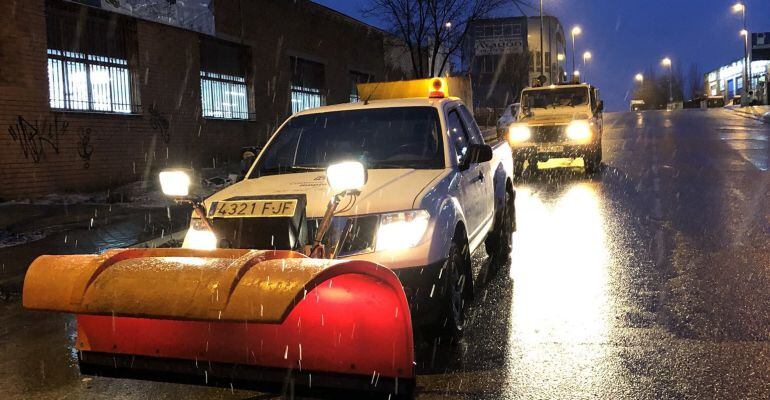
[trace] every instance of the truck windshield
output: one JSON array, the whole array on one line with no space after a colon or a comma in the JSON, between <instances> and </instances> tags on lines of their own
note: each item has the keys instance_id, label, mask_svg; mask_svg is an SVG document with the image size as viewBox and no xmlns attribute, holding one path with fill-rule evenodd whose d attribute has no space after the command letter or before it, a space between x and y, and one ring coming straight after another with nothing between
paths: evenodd
<instances>
[{"instance_id":1,"label":"truck windshield","mask_svg":"<svg viewBox=\"0 0 770 400\"><path fill-rule=\"evenodd\" d=\"M540 109L563 107L573 107L587 105L589 97L588 89L584 87L574 87L572 88L562 88L552 89L532 90L524 91L522 99L522 104L527 105L531 108L542 108Z\"/></svg>"},{"instance_id":2,"label":"truck windshield","mask_svg":"<svg viewBox=\"0 0 770 400\"><path fill-rule=\"evenodd\" d=\"M444 169L444 157L442 135L437 110L432 107L403 107L344 111L305 115L292 118L276 135L273 141L269 144L249 178L257 178L261 176L302 172L325 169L332 163L344 160L359 160L371 169L396 168L423 169Z\"/></svg>"}]
</instances>

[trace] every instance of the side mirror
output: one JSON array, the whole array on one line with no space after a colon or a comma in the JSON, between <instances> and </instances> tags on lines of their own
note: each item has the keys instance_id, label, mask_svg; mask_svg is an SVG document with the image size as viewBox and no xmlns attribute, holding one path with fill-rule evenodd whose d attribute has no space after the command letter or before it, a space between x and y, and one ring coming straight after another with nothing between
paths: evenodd
<instances>
[{"instance_id":1,"label":"side mirror","mask_svg":"<svg viewBox=\"0 0 770 400\"><path fill-rule=\"evenodd\" d=\"M600 99L597 105L597 111L599 112L603 112L604 110L604 101Z\"/></svg>"},{"instance_id":2,"label":"side mirror","mask_svg":"<svg viewBox=\"0 0 770 400\"><path fill-rule=\"evenodd\" d=\"M471 165L483 163L491 161L493 157L493 152L492 148L488 145L484 144L470 144L467 149L465 157L461 165L461 169L464 170L468 169Z\"/></svg>"}]
</instances>

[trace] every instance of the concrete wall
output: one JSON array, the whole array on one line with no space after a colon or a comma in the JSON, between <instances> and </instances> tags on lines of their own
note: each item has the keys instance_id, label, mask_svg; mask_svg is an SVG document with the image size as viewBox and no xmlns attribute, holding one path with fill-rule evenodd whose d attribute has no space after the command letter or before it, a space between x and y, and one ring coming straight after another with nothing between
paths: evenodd
<instances>
[{"instance_id":1,"label":"concrete wall","mask_svg":"<svg viewBox=\"0 0 770 400\"><path fill-rule=\"evenodd\" d=\"M45 0L0 1L0 200L28 198L55 192L78 192L104 190L127 182L153 178L158 170L168 166L206 167L238 159L240 147L263 143L280 123L290 114L289 83L289 56L297 56L325 64L328 105L349 100L349 70L373 74L376 79L386 79L382 32L313 3L302 1L240 0L214 0L217 36L249 47L250 59L248 82L254 117L249 121L203 119L201 115L199 33L136 19L135 85L140 95L141 113L124 115L52 111L49 106L47 73Z\"/></svg>"}]
</instances>

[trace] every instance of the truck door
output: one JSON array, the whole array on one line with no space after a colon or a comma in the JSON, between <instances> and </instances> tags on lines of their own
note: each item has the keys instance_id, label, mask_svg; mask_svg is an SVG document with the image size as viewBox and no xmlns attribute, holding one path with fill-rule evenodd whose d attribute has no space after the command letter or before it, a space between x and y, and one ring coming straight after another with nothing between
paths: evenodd
<instances>
[{"instance_id":1,"label":"truck door","mask_svg":"<svg viewBox=\"0 0 770 400\"><path fill-rule=\"evenodd\" d=\"M467 226L468 234L472 239L482 225L484 204L484 180L489 178L483 175L482 164L470 165L466 171L457 171L461 176L460 195ZM447 115L447 128L449 132L449 136L456 156L458 165L463 162L468 146L471 141L470 136L457 108L452 108Z\"/></svg>"},{"instance_id":2,"label":"truck door","mask_svg":"<svg viewBox=\"0 0 770 400\"><path fill-rule=\"evenodd\" d=\"M493 217L495 205L494 200L495 195L494 188L494 180L493 171L491 166L492 162L486 162L478 165L484 177L482 180L483 187L482 210L482 223L487 222L489 218ZM460 105L458 109L468 131L471 143L476 144L485 144L484 137L473 116L470 112L464 105Z\"/></svg>"}]
</instances>

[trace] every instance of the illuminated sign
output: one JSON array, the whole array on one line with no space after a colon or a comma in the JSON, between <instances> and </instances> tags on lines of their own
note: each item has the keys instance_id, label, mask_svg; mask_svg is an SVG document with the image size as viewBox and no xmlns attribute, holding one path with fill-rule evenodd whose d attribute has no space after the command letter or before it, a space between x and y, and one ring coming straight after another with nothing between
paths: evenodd
<instances>
[{"instance_id":1,"label":"illuminated sign","mask_svg":"<svg viewBox=\"0 0 770 400\"><path fill-rule=\"evenodd\" d=\"M179 1L175 0L69 0L69 1L109 11L123 14L142 19L170 25L207 34L214 35L215 31L213 8L212 0Z\"/></svg>"},{"instance_id":2,"label":"illuminated sign","mask_svg":"<svg viewBox=\"0 0 770 400\"><path fill-rule=\"evenodd\" d=\"M475 42L475 55L479 56L486 55L496 55L507 54L522 53L524 50L523 40L518 37L511 37L509 38L493 38L477 39Z\"/></svg>"}]
</instances>

